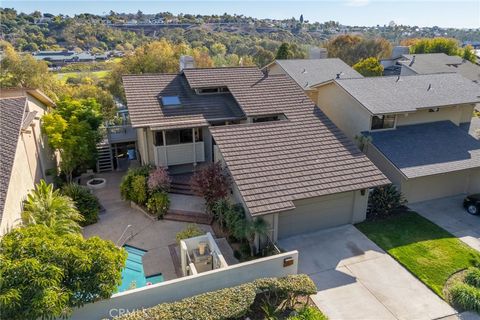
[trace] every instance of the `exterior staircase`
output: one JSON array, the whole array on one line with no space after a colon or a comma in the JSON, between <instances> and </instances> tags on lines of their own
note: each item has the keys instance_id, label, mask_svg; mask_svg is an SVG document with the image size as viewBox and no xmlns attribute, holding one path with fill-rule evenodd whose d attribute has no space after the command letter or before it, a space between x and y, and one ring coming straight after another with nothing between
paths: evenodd
<instances>
[{"instance_id":1,"label":"exterior staircase","mask_svg":"<svg viewBox=\"0 0 480 320\"><path fill-rule=\"evenodd\" d=\"M182 174L180 175L174 175L173 174L169 193L173 193L178 194L189 195L193 196L197 195L191 188L190 182L191 174Z\"/></svg>"},{"instance_id":2,"label":"exterior staircase","mask_svg":"<svg viewBox=\"0 0 480 320\"><path fill-rule=\"evenodd\" d=\"M105 172L114 171L113 158L111 147L107 140L105 140L97 144L98 157L97 162L97 171L98 173Z\"/></svg>"}]
</instances>

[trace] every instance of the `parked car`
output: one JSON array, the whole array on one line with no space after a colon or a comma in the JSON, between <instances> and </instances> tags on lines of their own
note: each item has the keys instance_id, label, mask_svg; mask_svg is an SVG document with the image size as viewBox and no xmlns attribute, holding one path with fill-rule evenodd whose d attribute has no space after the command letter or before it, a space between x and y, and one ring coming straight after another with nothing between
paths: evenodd
<instances>
[{"instance_id":1,"label":"parked car","mask_svg":"<svg viewBox=\"0 0 480 320\"><path fill-rule=\"evenodd\" d=\"M473 214L471 215L476 215L480 214L480 194L474 194L467 196L464 200L463 204L468 213Z\"/></svg>"}]
</instances>

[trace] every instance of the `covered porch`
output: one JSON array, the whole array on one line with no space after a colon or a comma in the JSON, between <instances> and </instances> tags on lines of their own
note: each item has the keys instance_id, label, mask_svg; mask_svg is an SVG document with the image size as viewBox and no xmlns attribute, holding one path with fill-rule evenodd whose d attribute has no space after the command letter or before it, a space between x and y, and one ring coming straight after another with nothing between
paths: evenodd
<instances>
[{"instance_id":1,"label":"covered porch","mask_svg":"<svg viewBox=\"0 0 480 320\"><path fill-rule=\"evenodd\" d=\"M156 166L167 167L175 166L184 167L194 167L200 163L211 161L212 147L212 140L207 126L197 126L185 128L147 128L141 129L141 138L144 145L142 164L148 163ZM140 154L142 154L142 143L139 143Z\"/></svg>"}]
</instances>

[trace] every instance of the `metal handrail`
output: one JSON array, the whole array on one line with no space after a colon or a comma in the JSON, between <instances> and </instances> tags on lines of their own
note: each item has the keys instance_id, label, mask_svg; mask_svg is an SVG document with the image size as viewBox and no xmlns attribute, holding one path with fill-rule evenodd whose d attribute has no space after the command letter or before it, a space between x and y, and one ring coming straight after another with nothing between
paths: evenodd
<instances>
[{"instance_id":1,"label":"metal handrail","mask_svg":"<svg viewBox=\"0 0 480 320\"><path fill-rule=\"evenodd\" d=\"M133 226L129 224L130 225L127 225L123 232L117 241L116 244L118 247L122 247L126 242L134 236L133 231ZM131 232L130 237L125 238L122 244L120 246L120 241L124 236L129 229L131 229Z\"/></svg>"}]
</instances>

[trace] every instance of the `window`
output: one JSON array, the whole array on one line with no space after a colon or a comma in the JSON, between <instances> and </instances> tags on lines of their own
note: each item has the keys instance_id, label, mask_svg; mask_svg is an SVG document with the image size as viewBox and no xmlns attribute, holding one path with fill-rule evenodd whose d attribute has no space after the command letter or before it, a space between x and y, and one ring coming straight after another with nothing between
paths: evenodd
<instances>
[{"instance_id":1,"label":"window","mask_svg":"<svg viewBox=\"0 0 480 320\"><path fill-rule=\"evenodd\" d=\"M192 143L193 137L192 128L176 130L170 130L166 131L166 145L171 145L187 143ZM195 142L203 141L203 133L201 128L194 128L195 136ZM163 137L158 139L156 134L156 141L163 142ZM161 134L161 132L158 133ZM160 144L155 144L158 145Z\"/></svg>"},{"instance_id":2,"label":"window","mask_svg":"<svg viewBox=\"0 0 480 320\"><path fill-rule=\"evenodd\" d=\"M253 118L253 123L265 122L274 121L278 121L279 119L279 117L277 116L270 116L266 117L261 117Z\"/></svg>"},{"instance_id":3,"label":"window","mask_svg":"<svg viewBox=\"0 0 480 320\"><path fill-rule=\"evenodd\" d=\"M384 115L382 116L374 116L372 117L371 130L376 130L394 128L395 124L396 116L394 115Z\"/></svg>"},{"instance_id":4,"label":"window","mask_svg":"<svg viewBox=\"0 0 480 320\"><path fill-rule=\"evenodd\" d=\"M184 130L179 130L180 139L180 143L192 143L193 138L192 137L192 129L182 129Z\"/></svg>"},{"instance_id":5,"label":"window","mask_svg":"<svg viewBox=\"0 0 480 320\"><path fill-rule=\"evenodd\" d=\"M164 96L162 97L161 98L161 102L164 107L169 107L180 106L181 104L180 100L178 96Z\"/></svg>"},{"instance_id":6,"label":"window","mask_svg":"<svg viewBox=\"0 0 480 320\"><path fill-rule=\"evenodd\" d=\"M155 139L154 144L156 146L162 146L164 145L163 136L163 132L161 131L155 131L155 137L154 135Z\"/></svg>"},{"instance_id":7,"label":"window","mask_svg":"<svg viewBox=\"0 0 480 320\"><path fill-rule=\"evenodd\" d=\"M197 89L197 94L209 94L224 93L228 93L229 91L230 90L226 87L216 87L212 88L205 88Z\"/></svg>"}]
</instances>

